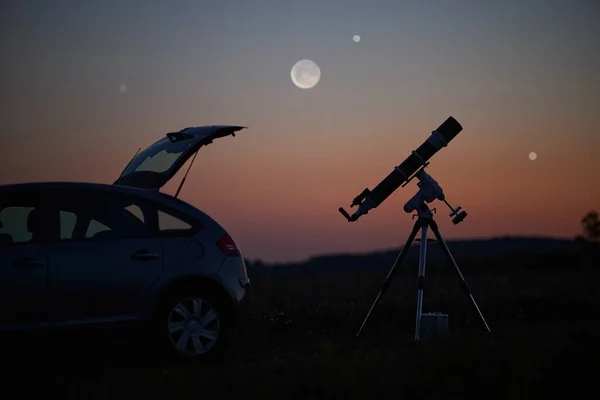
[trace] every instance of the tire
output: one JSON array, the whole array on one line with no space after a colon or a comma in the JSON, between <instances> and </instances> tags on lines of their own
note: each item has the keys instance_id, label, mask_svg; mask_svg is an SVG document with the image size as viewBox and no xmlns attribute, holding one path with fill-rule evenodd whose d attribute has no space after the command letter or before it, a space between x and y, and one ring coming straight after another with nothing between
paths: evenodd
<instances>
[{"instance_id":1,"label":"tire","mask_svg":"<svg viewBox=\"0 0 600 400\"><path fill-rule=\"evenodd\" d=\"M189 288L177 291L167 296L159 306L155 317L154 328L157 338L165 356L170 359L180 361L218 361L223 358L230 334L230 313L222 300L213 291Z\"/></svg>"}]
</instances>

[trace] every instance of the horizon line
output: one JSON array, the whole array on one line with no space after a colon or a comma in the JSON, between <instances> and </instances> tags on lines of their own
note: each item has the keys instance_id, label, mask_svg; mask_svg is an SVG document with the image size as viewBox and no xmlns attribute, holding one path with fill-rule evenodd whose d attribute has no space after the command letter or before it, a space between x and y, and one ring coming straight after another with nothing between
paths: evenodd
<instances>
[{"instance_id":1,"label":"horizon line","mask_svg":"<svg viewBox=\"0 0 600 400\"><path fill-rule=\"evenodd\" d=\"M342 256L365 256L379 253L383 253L397 250L398 252L403 248L405 243L395 247L359 252L342 252L318 253L301 259L288 261L265 261L260 258L252 259L244 257L245 263L260 263L264 265L275 265L298 264L306 263L319 258ZM448 243L473 241L474 242L479 241L483 242L486 241L512 239L530 239L551 240L572 241L576 241L578 235L571 236L533 235L505 234L507 235L497 235L485 237L469 237L449 239L443 239ZM419 238L415 238L412 245L419 243ZM437 241L430 243L436 243Z\"/></svg>"}]
</instances>

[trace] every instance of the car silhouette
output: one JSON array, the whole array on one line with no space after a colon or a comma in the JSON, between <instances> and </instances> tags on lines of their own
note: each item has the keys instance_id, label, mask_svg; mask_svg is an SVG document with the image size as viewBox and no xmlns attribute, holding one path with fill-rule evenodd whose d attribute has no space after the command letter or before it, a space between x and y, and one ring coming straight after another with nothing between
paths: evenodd
<instances>
[{"instance_id":1,"label":"car silhouette","mask_svg":"<svg viewBox=\"0 0 600 400\"><path fill-rule=\"evenodd\" d=\"M232 329L238 321L250 284L243 257L235 242L222 226L201 210L160 190L200 148L216 139L232 135L245 127L224 125L188 128L168 134L143 151L136 154L114 184L67 182L43 182L0 185L0 330L5 331L21 331L47 327L82 326L116 322L132 322L147 329L168 354L186 359L202 359L222 352Z\"/></svg>"}]
</instances>

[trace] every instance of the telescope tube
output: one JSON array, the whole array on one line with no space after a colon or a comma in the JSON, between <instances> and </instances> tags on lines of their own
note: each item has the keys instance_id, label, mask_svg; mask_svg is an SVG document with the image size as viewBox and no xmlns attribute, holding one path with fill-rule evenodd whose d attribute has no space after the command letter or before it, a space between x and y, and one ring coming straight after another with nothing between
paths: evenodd
<instances>
[{"instance_id":1,"label":"telescope tube","mask_svg":"<svg viewBox=\"0 0 600 400\"><path fill-rule=\"evenodd\" d=\"M428 160L443 147L444 147L455 137L462 131L462 125L451 116L440 125L430 136L427 140L410 155L371 191L367 198L372 204L373 208L380 204L399 187Z\"/></svg>"}]
</instances>

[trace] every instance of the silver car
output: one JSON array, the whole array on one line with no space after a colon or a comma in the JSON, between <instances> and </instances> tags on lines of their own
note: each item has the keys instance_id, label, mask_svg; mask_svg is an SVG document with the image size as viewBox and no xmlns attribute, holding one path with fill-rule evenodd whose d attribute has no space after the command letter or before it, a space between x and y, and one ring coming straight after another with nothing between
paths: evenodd
<instances>
[{"instance_id":1,"label":"silver car","mask_svg":"<svg viewBox=\"0 0 600 400\"><path fill-rule=\"evenodd\" d=\"M176 197L158 192L199 149L215 139L233 135L244 126L206 126L186 129L168 134L143 151L136 154L115 183L109 184L66 182L47 182L0 185L0 330L19 331L40 328L118 322L138 322L149 328L169 354L186 358L203 358L219 353L225 348L229 333L236 323L250 284L243 258L235 242L222 226L202 211Z\"/></svg>"}]
</instances>

